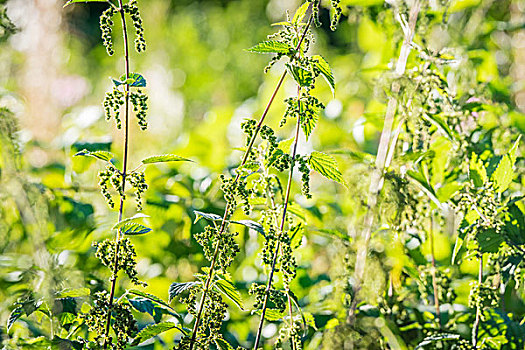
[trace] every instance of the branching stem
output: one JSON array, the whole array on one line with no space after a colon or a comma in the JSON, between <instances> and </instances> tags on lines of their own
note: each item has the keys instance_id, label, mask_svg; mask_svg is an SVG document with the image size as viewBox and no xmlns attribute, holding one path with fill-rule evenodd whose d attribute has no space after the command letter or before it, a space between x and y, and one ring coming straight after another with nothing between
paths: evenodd
<instances>
[{"instance_id":1,"label":"branching stem","mask_svg":"<svg viewBox=\"0 0 525 350\"><path fill-rule=\"evenodd\" d=\"M297 119L294 141L291 153L291 159L290 170L287 185L286 193L283 205L283 211L279 231L280 229L280 235L284 235L284 226L286 221L286 217L291 188L296 157L299 133L301 122L301 112L300 108L301 104L299 102L299 113ZM278 240L274 251L272 263L265 293L261 316L254 345L254 349L257 349L259 344L266 311L274 274L281 244L281 240ZM301 91L299 87L298 92L298 98L300 98ZM291 311L291 301L289 298L288 301Z\"/></svg>"},{"instance_id":2,"label":"branching stem","mask_svg":"<svg viewBox=\"0 0 525 350\"><path fill-rule=\"evenodd\" d=\"M118 267L118 256L120 248L120 230L117 230L115 240L115 255L113 265L113 270L111 278L111 285L108 312L107 316L104 340L104 349L107 349L111 322L111 314L117 281ZM130 100L129 96L130 92L130 86L128 82L125 86L125 120L124 129L123 158L122 181L122 193L125 194L126 179L127 173L129 130L129 104ZM119 0L119 12L121 17L123 34L124 48L126 82L130 75L130 70L129 47L126 21L124 9L122 0ZM125 200L123 195L120 199L118 222L122 221Z\"/></svg>"},{"instance_id":3,"label":"branching stem","mask_svg":"<svg viewBox=\"0 0 525 350\"><path fill-rule=\"evenodd\" d=\"M215 269L219 252L219 242L215 247L208 275L204 287L198 310L197 315L193 329L189 347L189 350L193 350L199 325L201 320L205 301L209 290ZM263 125L264 121L275 98L282 85L287 74L286 69L282 74L257 125L254 133L247 147L240 165L241 168L246 162L256 139ZM227 203L218 234L220 236L224 232L230 209L230 203ZM296 52L299 50L313 20L313 16L311 16L307 24L295 50ZM240 177L240 172L237 173L233 183L236 183Z\"/></svg>"}]
</instances>

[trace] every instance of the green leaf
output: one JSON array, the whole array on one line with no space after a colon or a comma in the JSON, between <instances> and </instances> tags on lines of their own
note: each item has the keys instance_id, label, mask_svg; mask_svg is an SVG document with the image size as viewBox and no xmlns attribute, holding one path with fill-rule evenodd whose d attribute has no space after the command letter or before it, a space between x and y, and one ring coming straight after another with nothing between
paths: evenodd
<instances>
[{"instance_id":1,"label":"green leaf","mask_svg":"<svg viewBox=\"0 0 525 350\"><path fill-rule=\"evenodd\" d=\"M239 224L249 228L250 229L254 230L260 233L266 238L264 229L262 225L254 221L250 220L239 220L237 221L230 221L233 223Z\"/></svg>"},{"instance_id":2,"label":"green leaf","mask_svg":"<svg viewBox=\"0 0 525 350\"><path fill-rule=\"evenodd\" d=\"M144 218L148 218L150 216L140 213L136 214L133 217L127 218L121 221L114 225L112 229L115 230L119 229L127 224L136 220Z\"/></svg>"},{"instance_id":3,"label":"green leaf","mask_svg":"<svg viewBox=\"0 0 525 350\"><path fill-rule=\"evenodd\" d=\"M221 350L234 350L234 348L226 341L222 338L216 337L214 340L215 344L216 344L218 349Z\"/></svg>"},{"instance_id":4,"label":"green leaf","mask_svg":"<svg viewBox=\"0 0 525 350\"><path fill-rule=\"evenodd\" d=\"M7 323L7 333L15 322L22 316L24 311L22 306L17 306L10 314Z\"/></svg>"},{"instance_id":5,"label":"green leaf","mask_svg":"<svg viewBox=\"0 0 525 350\"><path fill-rule=\"evenodd\" d=\"M185 282L181 283L175 282L170 285L169 290L169 302L170 302L177 296L186 290L190 289L191 288L196 285L197 285L202 283L198 281L196 282Z\"/></svg>"},{"instance_id":6,"label":"green leaf","mask_svg":"<svg viewBox=\"0 0 525 350\"><path fill-rule=\"evenodd\" d=\"M310 2L306 2L298 8L293 17L292 22L294 24L298 24L303 21L310 4Z\"/></svg>"},{"instance_id":7,"label":"green leaf","mask_svg":"<svg viewBox=\"0 0 525 350\"><path fill-rule=\"evenodd\" d=\"M200 211L194 210L195 217L194 224L201 218L204 218L211 221L221 221L222 219L223 218L219 215L211 213L205 213Z\"/></svg>"},{"instance_id":8,"label":"green leaf","mask_svg":"<svg viewBox=\"0 0 525 350\"><path fill-rule=\"evenodd\" d=\"M111 161L115 156L113 153L105 151L94 151L92 152L85 149L77 153L73 156L87 156L96 158L107 162Z\"/></svg>"},{"instance_id":9,"label":"green leaf","mask_svg":"<svg viewBox=\"0 0 525 350\"><path fill-rule=\"evenodd\" d=\"M153 301L158 304L170 309L173 310L165 301L160 298L156 296L139 290L132 289L127 291L130 294L142 297Z\"/></svg>"},{"instance_id":10,"label":"green leaf","mask_svg":"<svg viewBox=\"0 0 525 350\"><path fill-rule=\"evenodd\" d=\"M142 303L145 304L144 301L149 300L154 308L152 309L158 308L164 310L164 313L171 315L177 318L178 322L182 324L184 318L176 312L170 305L163 300L156 296L148 293L133 289L126 292L132 295L138 296L142 298ZM154 314L150 313L154 318L155 320L156 316L155 311ZM138 305L136 298L135 300L137 305L133 305L136 309ZM143 305L145 310L147 305ZM143 312L148 312L146 311L140 311Z\"/></svg>"},{"instance_id":11,"label":"green leaf","mask_svg":"<svg viewBox=\"0 0 525 350\"><path fill-rule=\"evenodd\" d=\"M287 63L286 66L288 70L294 79L297 83L299 85L302 87L310 87L314 80L313 75L311 72L297 65L289 63Z\"/></svg>"},{"instance_id":12,"label":"green leaf","mask_svg":"<svg viewBox=\"0 0 525 350\"><path fill-rule=\"evenodd\" d=\"M502 157L496 169L492 175L491 178L495 185L497 193L503 193L510 185L513 179L515 174L513 169L516 159L516 151L518 147L521 137L520 135L516 141L513 146L506 155Z\"/></svg>"},{"instance_id":13,"label":"green leaf","mask_svg":"<svg viewBox=\"0 0 525 350\"><path fill-rule=\"evenodd\" d=\"M158 163L163 162L167 162L182 161L193 162L192 160L185 158L172 154L168 154L164 155L153 156L143 159L142 162L144 164Z\"/></svg>"},{"instance_id":14,"label":"green leaf","mask_svg":"<svg viewBox=\"0 0 525 350\"><path fill-rule=\"evenodd\" d=\"M314 114L312 114L310 118L306 118L302 117L301 120L301 126L304 133L307 141L308 141L310 135L317 124L319 117L318 111Z\"/></svg>"},{"instance_id":15,"label":"green leaf","mask_svg":"<svg viewBox=\"0 0 525 350\"><path fill-rule=\"evenodd\" d=\"M286 54L292 50L293 48L289 45L285 43L274 40L268 40L270 41L265 41L258 44L248 49L247 50L247 51L259 53L279 53Z\"/></svg>"},{"instance_id":16,"label":"green leaf","mask_svg":"<svg viewBox=\"0 0 525 350\"><path fill-rule=\"evenodd\" d=\"M314 69L316 69L321 74L328 84L331 90L333 95L335 95L335 78L334 78L332 70L330 66L322 56L318 55L311 56L314 60Z\"/></svg>"},{"instance_id":17,"label":"green leaf","mask_svg":"<svg viewBox=\"0 0 525 350\"><path fill-rule=\"evenodd\" d=\"M473 153L470 161L469 168L469 176L471 180L473 180L475 187L480 187L489 180L488 179L487 172L482 160L478 158L477 154Z\"/></svg>"},{"instance_id":18,"label":"green leaf","mask_svg":"<svg viewBox=\"0 0 525 350\"><path fill-rule=\"evenodd\" d=\"M58 298L69 298L82 297L90 295L90 289L88 288L78 288L74 289L67 289L58 293L56 296Z\"/></svg>"},{"instance_id":19,"label":"green leaf","mask_svg":"<svg viewBox=\"0 0 525 350\"><path fill-rule=\"evenodd\" d=\"M120 77L120 80L112 79L114 83L117 87L121 85L128 84L132 87L146 87L146 81L144 77L140 74L136 73L130 73L129 77L127 80L125 74Z\"/></svg>"},{"instance_id":20,"label":"green leaf","mask_svg":"<svg viewBox=\"0 0 525 350\"><path fill-rule=\"evenodd\" d=\"M311 153L311 154L308 160L308 163L311 168L327 178L340 183L344 185L344 181L342 175L338 168L336 160L332 156L319 152L315 151Z\"/></svg>"},{"instance_id":21,"label":"green leaf","mask_svg":"<svg viewBox=\"0 0 525 350\"><path fill-rule=\"evenodd\" d=\"M215 282L215 286L233 302L242 310L244 310L241 295L240 293L230 281L221 278Z\"/></svg>"},{"instance_id":22,"label":"green leaf","mask_svg":"<svg viewBox=\"0 0 525 350\"><path fill-rule=\"evenodd\" d=\"M476 236L476 240L478 241L480 251L483 253L494 253L498 252L500 246L504 241L502 234L498 234L494 229L488 229L478 233Z\"/></svg>"},{"instance_id":23,"label":"green leaf","mask_svg":"<svg viewBox=\"0 0 525 350\"><path fill-rule=\"evenodd\" d=\"M143 225L136 223L130 222L123 225L122 225L121 229L121 233L125 234L126 235L142 235L152 231L152 229Z\"/></svg>"},{"instance_id":24,"label":"green leaf","mask_svg":"<svg viewBox=\"0 0 525 350\"><path fill-rule=\"evenodd\" d=\"M418 344L414 350L421 349L425 346L439 341L455 340L460 339L460 336L456 334L437 334L439 335L435 335L429 336L425 338Z\"/></svg>"},{"instance_id":25,"label":"green leaf","mask_svg":"<svg viewBox=\"0 0 525 350\"><path fill-rule=\"evenodd\" d=\"M171 322L164 322L155 324L146 327L139 332L133 341L132 345L137 345L162 333L172 329L177 329L180 331L182 331L175 323Z\"/></svg>"},{"instance_id":26,"label":"green leaf","mask_svg":"<svg viewBox=\"0 0 525 350\"><path fill-rule=\"evenodd\" d=\"M68 6L75 3L80 3L97 2L104 2L108 3L108 0L70 0L65 4L63 5L64 9L67 5Z\"/></svg>"}]
</instances>

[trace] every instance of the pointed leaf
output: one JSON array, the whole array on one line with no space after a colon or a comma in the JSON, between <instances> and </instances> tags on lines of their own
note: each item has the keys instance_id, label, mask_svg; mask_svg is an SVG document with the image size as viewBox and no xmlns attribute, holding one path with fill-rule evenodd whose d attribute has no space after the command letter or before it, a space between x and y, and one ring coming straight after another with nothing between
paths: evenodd
<instances>
[{"instance_id":1,"label":"pointed leaf","mask_svg":"<svg viewBox=\"0 0 525 350\"><path fill-rule=\"evenodd\" d=\"M128 223L132 222L138 219L144 218L148 218L150 216L140 213L136 214L134 216L123 220L114 225L112 229L115 230L116 230L122 227Z\"/></svg>"},{"instance_id":2,"label":"pointed leaf","mask_svg":"<svg viewBox=\"0 0 525 350\"><path fill-rule=\"evenodd\" d=\"M162 333L172 329L177 329L182 332L182 331L175 323L171 322L164 322L155 324L146 327L139 332L133 341L132 345L137 345Z\"/></svg>"},{"instance_id":3,"label":"pointed leaf","mask_svg":"<svg viewBox=\"0 0 525 350\"><path fill-rule=\"evenodd\" d=\"M89 288L77 288L75 289L68 289L60 292L55 296L58 298L71 298L82 297L90 295L90 291L91 292Z\"/></svg>"},{"instance_id":4,"label":"pointed leaf","mask_svg":"<svg viewBox=\"0 0 525 350\"><path fill-rule=\"evenodd\" d=\"M113 153L105 151L89 151L85 149L77 153L73 156L87 156L96 158L107 162L111 161L115 156Z\"/></svg>"},{"instance_id":5,"label":"pointed leaf","mask_svg":"<svg viewBox=\"0 0 525 350\"><path fill-rule=\"evenodd\" d=\"M497 193L503 193L510 185L513 179L515 174L513 169L516 159L516 151L518 147L521 137L519 137L507 154L502 157L496 169L490 178L494 181Z\"/></svg>"},{"instance_id":6,"label":"pointed leaf","mask_svg":"<svg viewBox=\"0 0 525 350\"><path fill-rule=\"evenodd\" d=\"M309 116L311 117L305 119L303 115L301 118L301 126L304 133L307 141L308 141L309 138L319 119L319 109L316 107L313 108L317 109L316 113Z\"/></svg>"},{"instance_id":7,"label":"pointed leaf","mask_svg":"<svg viewBox=\"0 0 525 350\"><path fill-rule=\"evenodd\" d=\"M68 2L62 6L65 7L75 3L80 3L97 2L108 2L108 0L68 0Z\"/></svg>"},{"instance_id":8,"label":"pointed leaf","mask_svg":"<svg viewBox=\"0 0 525 350\"><path fill-rule=\"evenodd\" d=\"M121 228L121 233L125 234L126 235L142 235L152 231L152 229L143 225L136 223L131 222L129 223L125 223Z\"/></svg>"},{"instance_id":9,"label":"pointed leaf","mask_svg":"<svg viewBox=\"0 0 525 350\"><path fill-rule=\"evenodd\" d=\"M439 335L435 335L429 336L423 339L423 341L418 344L414 350L421 349L425 346L439 341L454 340L460 339L460 336L456 334L437 334Z\"/></svg>"},{"instance_id":10,"label":"pointed leaf","mask_svg":"<svg viewBox=\"0 0 525 350\"><path fill-rule=\"evenodd\" d=\"M313 82L313 76L311 72L301 67L294 64L287 63L286 66L288 70L292 76L299 86L304 87L310 87Z\"/></svg>"},{"instance_id":11,"label":"pointed leaf","mask_svg":"<svg viewBox=\"0 0 525 350\"><path fill-rule=\"evenodd\" d=\"M306 2L298 8L293 17L292 22L293 24L297 24L301 22L302 22L309 7L310 3L311 2Z\"/></svg>"},{"instance_id":12,"label":"pointed leaf","mask_svg":"<svg viewBox=\"0 0 525 350\"><path fill-rule=\"evenodd\" d=\"M186 290L190 289L191 288L196 285L201 284L201 282L185 282L181 283L175 282L170 285L169 290L169 302L170 302L177 296Z\"/></svg>"},{"instance_id":13,"label":"pointed leaf","mask_svg":"<svg viewBox=\"0 0 525 350\"><path fill-rule=\"evenodd\" d=\"M488 181L487 172L482 160L478 158L477 154L473 153L469 166L469 176L471 180L473 180L475 186L480 187Z\"/></svg>"},{"instance_id":14,"label":"pointed leaf","mask_svg":"<svg viewBox=\"0 0 525 350\"><path fill-rule=\"evenodd\" d=\"M143 164L147 164L163 162L169 162L180 161L193 162L192 160L185 158L172 154L168 154L164 155L153 156L143 159L142 162Z\"/></svg>"},{"instance_id":15,"label":"pointed leaf","mask_svg":"<svg viewBox=\"0 0 525 350\"><path fill-rule=\"evenodd\" d=\"M232 221L232 223L234 223L242 225L256 231L260 233L266 238L264 229L262 225L254 221L250 220L239 220L237 221Z\"/></svg>"},{"instance_id":16,"label":"pointed leaf","mask_svg":"<svg viewBox=\"0 0 525 350\"><path fill-rule=\"evenodd\" d=\"M211 221L221 221L222 219L223 218L219 215L211 213L205 213L200 211L194 210L194 215L195 213L196 217L194 221L194 225L200 218L204 218Z\"/></svg>"},{"instance_id":17,"label":"pointed leaf","mask_svg":"<svg viewBox=\"0 0 525 350\"><path fill-rule=\"evenodd\" d=\"M231 282L225 279L220 279L216 281L215 286L232 301L242 310L244 310L241 295L240 293Z\"/></svg>"},{"instance_id":18,"label":"pointed leaf","mask_svg":"<svg viewBox=\"0 0 525 350\"><path fill-rule=\"evenodd\" d=\"M227 341L222 338L216 337L214 340L214 341L216 345L219 350L234 350L234 349Z\"/></svg>"},{"instance_id":19,"label":"pointed leaf","mask_svg":"<svg viewBox=\"0 0 525 350\"><path fill-rule=\"evenodd\" d=\"M112 79L114 83L117 87L121 85L128 84L132 87L146 87L146 81L144 77L140 74L136 73L130 73L129 77L127 80L125 74L121 76L119 80L113 79Z\"/></svg>"},{"instance_id":20,"label":"pointed leaf","mask_svg":"<svg viewBox=\"0 0 525 350\"><path fill-rule=\"evenodd\" d=\"M335 78L334 78L332 70L330 66L322 56L318 55L315 55L311 57L313 58L315 63L314 65L314 69L318 71L321 74L328 84L331 90L333 95L335 95Z\"/></svg>"},{"instance_id":21,"label":"pointed leaf","mask_svg":"<svg viewBox=\"0 0 525 350\"><path fill-rule=\"evenodd\" d=\"M17 306L11 313L9 316L7 323L7 331L8 333L10 329L15 322L22 316L24 311L22 306Z\"/></svg>"},{"instance_id":22,"label":"pointed leaf","mask_svg":"<svg viewBox=\"0 0 525 350\"><path fill-rule=\"evenodd\" d=\"M285 43L274 40L268 40L270 41L265 41L258 44L248 49L247 50L247 51L259 53L277 53L286 54L292 50L293 48L289 45Z\"/></svg>"},{"instance_id":23,"label":"pointed leaf","mask_svg":"<svg viewBox=\"0 0 525 350\"><path fill-rule=\"evenodd\" d=\"M336 160L332 156L319 152L313 151L308 159L308 163L311 168L327 178L340 183L344 185L344 181L342 175L338 168Z\"/></svg>"}]
</instances>

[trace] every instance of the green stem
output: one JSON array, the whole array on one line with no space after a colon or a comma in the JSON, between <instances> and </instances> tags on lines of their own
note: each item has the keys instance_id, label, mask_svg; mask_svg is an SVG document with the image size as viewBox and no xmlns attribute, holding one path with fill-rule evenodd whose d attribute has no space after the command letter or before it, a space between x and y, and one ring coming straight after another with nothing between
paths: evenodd
<instances>
[{"instance_id":1,"label":"green stem","mask_svg":"<svg viewBox=\"0 0 525 350\"><path fill-rule=\"evenodd\" d=\"M434 244L433 223L433 219L431 215L430 221L429 234L431 254L431 264L432 268L431 272L432 280L434 295L434 303L439 327L441 328L441 324L440 305L439 301L438 288L436 278L436 270L435 255Z\"/></svg>"},{"instance_id":2,"label":"green stem","mask_svg":"<svg viewBox=\"0 0 525 350\"><path fill-rule=\"evenodd\" d=\"M109 306L107 311L107 315L104 340L104 349L107 349L111 322L111 316L117 280L118 268L118 256L120 248L120 230L117 230L115 240L115 255L113 265L114 265L111 280L111 285L109 301ZM130 85L126 83L125 104L125 118L124 133L123 158L122 181L121 185L123 194L125 194L126 179L127 173L128 154L129 130L129 103ZM119 0L119 12L121 17L122 23L124 45L125 63L125 68L126 80L130 77L130 73L129 45L128 40L127 28L122 0ZM122 221L125 198L121 195L119 209L118 222Z\"/></svg>"},{"instance_id":3,"label":"green stem","mask_svg":"<svg viewBox=\"0 0 525 350\"><path fill-rule=\"evenodd\" d=\"M482 308L477 306L476 311L476 316L472 331L472 343L473 347L477 349L477 341L479 330L479 326L481 315ZM480 253L479 257L478 278L478 285L481 285L483 281L483 257L481 253Z\"/></svg>"},{"instance_id":4,"label":"green stem","mask_svg":"<svg viewBox=\"0 0 525 350\"><path fill-rule=\"evenodd\" d=\"M215 247L209 271L203 291L202 297L200 301L196 319L193 329L189 347L189 350L193 350L194 345L196 338L198 329L202 316L204 305L214 272L219 252L220 246L218 242ZM240 165L241 168L246 162L256 139L272 104L287 74L286 69L282 74L257 125L254 133L248 145ZM226 228L226 224L228 217L231 204L227 203L218 234L220 237ZM310 16L309 20L302 36L297 46L295 51L298 51L313 20L313 16ZM240 173L238 171L233 183L236 183L240 177Z\"/></svg>"},{"instance_id":5,"label":"green stem","mask_svg":"<svg viewBox=\"0 0 525 350\"><path fill-rule=\"evenodd\" d=\"M291 188L292 181L298 142L301 118L300 103L299 104L299 114L297 118L297 121L293 146L291 154L291 159L290 170L287 185L286 193L283 205L283 212L280 227L280 235L284 235L284 226L286 221L286 217ZM254 345L254 349L257 349L259 344L262 332L262 328L264 324L264 319L266 311L274 273L280 249L281 242L279 239L274 251L272 263L265 294L261 316ZM298 98L300 98L300 87L298 90Z\"/></svg>"}]
</instances>

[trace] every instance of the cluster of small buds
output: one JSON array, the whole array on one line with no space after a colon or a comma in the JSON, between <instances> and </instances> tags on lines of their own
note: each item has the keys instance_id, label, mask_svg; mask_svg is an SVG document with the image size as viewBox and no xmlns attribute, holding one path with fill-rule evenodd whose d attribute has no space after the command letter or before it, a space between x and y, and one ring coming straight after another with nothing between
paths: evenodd
<instances>
[{"instance_id":1,"label":"cluster of small buds","mask_svg":"<svg viewBox=\"0 0 525 350\"><path fill-rule=\"evenodd\" d=\"M267 231L266 236L266 240L264 241L261 256L264 264L267 265L271 265L273 260L273 251L275 250L277 243L278 235L274 227L270 226Z\"/></svg>"},{"instance_id":2,"label":"cluster of small buds","mask_svg":"<svg viewBox=\"0 0 525 350\"><path fill-rule=\"evenodd\" d=\"M108 186L111 178L114 172L113 173L112 167L107 167L106 170L101 171L98 173L99 181L99 187L100 185L101 192L110 208L114 208L114 202L111 195L109 191L109 186Z\"/></svg>"},{"instance_id":3,"label":"cluster of small buds","mask_svg":"<svg viewBox=\"0 0 525 350\"><path fill-rule=\"evenodd\" d=\"M89 330L95 334L95 342L88 342L84 348L91 349L99 349L102 344L104 340L103 335L105 331L105 324L107 317L107 313L110 311L109 294L107 291L101 291L93 294L93 307L86 313L82 315L82 317Z\"/></svg>"},{"instance_id":4,"label":"cluster of small buds","mask_svg":"<svg viewBox=\"0 0 525 350\"><path fill-rule=\"evenodd\" d=\"M130 92L130 100L133 105L133 109L136 114L140 128L143 130L147 130L147 122L146 118L147 114L148 106L147 104L148 96L142 92L139 88L136 92Z\"/></svg>"},{"instance_id":5,"label":"cluster of small buds","mask_svg":"<svg viewBox=\"0 0 525 350\"><path fill-rule=\"evenodd\" d=\"M136 253L132 244L128 238L120 239L117 263L117 271L124 270L134 285L146 286L146 283L139 281L138 277L138 273L136 269ZM102 263L104 265L113 271L114 267L116 242L108 239L101 242L94 242L93 245L96 249L95 255Z\"/></svg>"},{"instance_id":6,"label":"cluster of small buds","mask_svg":"<svg viewBox=\"0 0 525 350\"><path fill-rule=\"evenodd\" d=\"M275 135L275 131L271 128L265 125L261 127L260 133L261 139L266 140L268 143L268 148L267 150L268 154L272 154L277 147L278 145L277 138Z\"/></svg>"},{"instance_id":7,"label":"cluster of small buds","mask_svg":"<svg viewBox=\"0 0 525 350\"><path fill-rule=\"evenodd\" d=\"M457 296L451 285L452 281L450 277L450 272L448 269L444 271L436 269L435 272L435 279L437 286L437 290L438 294L437 297L440 302L444 304L453 303ZM422 300L426 303L434 299L429 296L435 292L432 288L433 282L432 271L433 267L429 265L425 266L420 266L418 270L420 278L417 282L418 284L418 289Z\"/></svg>"},{"instance_id":8,"label":"cluster of small buds","mask_svg":"<svg viewBox=\"0 0 525 350\"><path fill-rule=\"evenodd\" d=\"M208 297L206 300L204 310L202 317L202 322L199 328L199 333L204 334L208 331L211 336L207 338L211 338L217 334L220 334L220 329L223 321L226 315L227 305L223 300L219 292L212 290L208 291ZM209 344L205 344L208 345L205 349L210 349Z\"/></svg>"},{"instance_id":9,"label":"cluster of small buds","mask_svg":"<svg viewBox=\"0 0 525 350\"><path fill-rule=\"evenodd\" d=\"M241 127L242 131L246 134L246 145L248 145L251 141L251 140L255 133L256 127L257 122L255 120L251 119L246 119L241 123Z\"/></svg>"},{"instance_id":10,"label":"cluster of small buds","mask_svg":"<svg viewBox=\"0 0 525 350\"><path fill-rule=\"evenodd\" d=\"M310 170L308 164L308 157L304 157L299 156L296 160L298 164L298 168L301 173L302 187L302 192L305 197L309 199L312 197L310 191Z\"/></svg>"},{"instance_id":11,"label":"cluster of small buds","mask_svg":"<svg viewBox=\"0 0 525 350\"><path fill-rule=\"evenodd\" d=\"M142 195L148 188L146 181L144 172L134 172L130 174L129 175L129 181L131 185L135 190L135 197L137 205L137 210L140 211L143 209Z\"/></svg>"},{"instance_id":12,"label":"cluster of small buds","mask_svg":"<svg viewBox=\"0 0 525 350\"><path fill-rule=\"evenodd\" d=\"M136 51L140 53L146 50L146 42L144 36L144 32L143 23L137 4L137 0L130 0L128 4L123 6L124 11L130 15L134 27L136 32L135 45Z\"/></svg>"},{"instance_id":13,"label":"cluster of small buds","mask_svg":"<svg viewBox=\"0 0 525 350\"><path fill-rule=\"evenodd\" d=\"M116 125L119 130L121 128L120 109L124 103L125 93L121 91L115 86L112 91L106 93L105 98L103 104L105 112L105 118L108 122L113 116L115 119Z\"/></svg>"},{"instance_id":14,"label":"cluster of small buds","mask_svg":"<svg viewBox=\"0 0 525 350\"><path fill-rule=\"evenodd\" d=\"M242 203L243 211L248 215L251 213L252 207L249 200L251 195L253 194L253 190L247 188L247 184L245 179L241 179L236 182L232 178L228 179L222 174L218 177L220 177L221 183L221 190L223 191L225 200L230 204L230 210L233 211L237 204L236 196L240 197Z\"/></svg>"},{"instance_id":15,"label":"cluster of small buds","mask_svg":"<svg viewBox=\"0 0 525 350\"><path fill-rule=\"evenodd\" d=\"M122 199L126 198L124 191L122 180L122 174L118 171L114 171L110 179L113 187L117 192Z\"/></svg>"},{"instance_id":16,"label":"cluster of small buds","mask_svg":"<svg viewBox=\"0 0 525 350\"><path fill-rule=\"evenodd\" d=\"M291 324L286 324L281 327L277 338L274 345L274 349L279 350L283 350L288 348L285 345L288 339L290 344L291 349L295 349L299 350L303 349L303 345L301 339L301 328L297 322L294 319Z\"/></svg>"},{"instance_id":17,"label":"cluster of small buds","mask_svg":"<svg viewBox=\"0 0 525 350\"><path fill-rule=\"evenodd\" d=\"M269 303L267 306L268 308L275 309L282 313L286 310L286 305L287 297L285 293L281 291L272 288L269 290L268 299ZM266 286L261 284L253 283L249 290L249 294L255 296L254 309L262 309L266 293Z\"/></svg>"},{"instance_id":18,"label":"cluster of small buds","mask_svg":"<svg viewBox=\"0 0 525 350\"><path fill-rule=\"evenodd\" d=\"M320 0L306 0L311 3L312 13L314 23L316 27L320 27L321 26L321 22L319 20L319 10Z\"/></svg>"},{"instance_id":19,"label":"cluster of small buds","mask_svg":"<svg viewBox=\"0 0 525 350\"><path fill-rule=\"evenodd\" d=\"M479 349L478 347L474 347L470 341L464 339L460 339L452 345L451 350L475 350Z\"/></svg>"},{"instance_id":20,"label":"cluster of small buds","mask_svg":"<svg viewBox=\"0 0 525 350\"><path fill-rule=\"evenodd\" d=\"M497 307L499 304L498 289L488 284L484 283L472 282L472 286L470 292L468 300L468 306L475 309L483 311L484 309L493 307ZM484 322L484 317L483 312L481 312L481 318Z\"/></svg>"},{"instance_id":21,"label":"cluster of small buds","mask_svg":"<svg viewBox=\"0 0 525 350\"><path fill-rule=\"evenodd\" d=\"M121 350L128 348L128 340L136 335L138 331L137 323L132 314L130 305L127 303L115 303L112 312L114 319L112 326L114 331L116 335L117 340L114 345L116 350Z\"/></svg>"},{"instance_id":22,"label":"cluster of small buds","mask_svg":"<svg viewBox=\"0 0 525 350\"><path fill-rule=\"evenodd\" d=\"M240 251L239 246L235 240L235 237L239 234L236 232L223 232L219 237L217 228L210 225L205 227L204 231L198 233L194 236L197 242L202 246L204 254L207 260L212 261L215 247L219 246L218 258L218 262L217 264L218 268L225 272L227 268L231 265L235 257Z\"/></svg>"},{"instance_id":23,"label":"cluster of small buds","mask_svg":"<svg viewBox=\"0 0 525 350\"><path fill-rule=\"evenodd\" d=\"M395 320L397 324L403 324L411 319L408 311L403 303L402 297L398 295L391 296L385 295L379 297L378 302L378 307L379 311L382 315L386 316Z\"/></svg>"},{"instance_id":24,"label":"cluster of small buds","mask_svg":"<svg viewBox=\"0 0 525 350\"><path fill-rule=\"evenodd\" d=\"M289 285L296 275L297 262L293 254L293 250L291 246L291 240L288 234L286 232L281 236L281 253L279 257L279 260L283 277L283 281L286 286L290 286Z\"/></svg>"},{"instance_id":25,"label":"cluster of small buds","mask_svg":"<svg viewBox=\"0 0 525 350\"><path fill-rule=\"evenodd\" d=\"M335 31L340 18L342 13L342 10L340 4L340 0L331 0L331 5L333 9L334 12L331 19L330 27L332 31Z\"/></svg>"},{"instance_id":26,"label":"cluster of small buds","mask_svg":"<svg viewBox=\"0 0 525 350\"><path fill-rule=\"evenodd\" d=\"M290 154L286 154L281 152L274 152L274 153L269 159L269 165L275 168L281 172L283 172L290 168L292 162Z\"/></svg>"},{"instance_id":27,"label":"cluster of small buds","mask_svg":"<svg viewBox=\"0 0 525 350\"><path fill-rule=\"evenodd\" d=\"M114 23L112 18L116 11L114 7L111 6L103 12L100 17L100 25L101 33L103 44L107 52L111 57L114 53L113 44L111 35L112 31L112 27Z\"/></svg>"},{"instance_id":28,"label":"cluster of small buds","mask_svg":"<svg viewBox=\"0 0 525 350\"><path fill-rule=\"evenodd\" d=\"M215 241L215 237L217 237L218 232L217 228L216 228L211 225L207 225L204 230L195 234L194 237L198 244L202 246L205 258L208 260L211 260L213 256L213 244Z\"/></svg>"}]
</instances>

